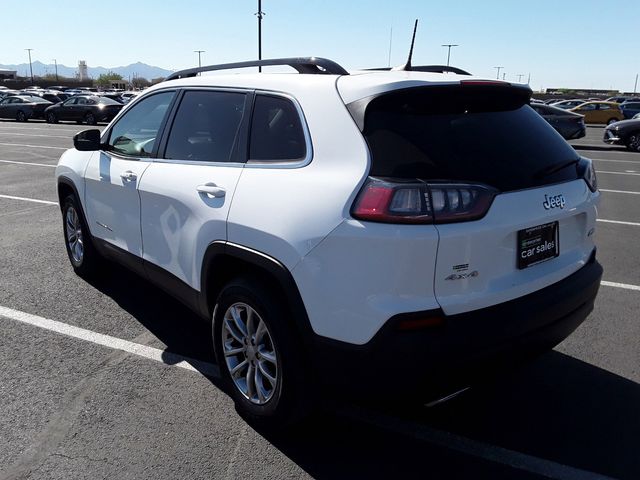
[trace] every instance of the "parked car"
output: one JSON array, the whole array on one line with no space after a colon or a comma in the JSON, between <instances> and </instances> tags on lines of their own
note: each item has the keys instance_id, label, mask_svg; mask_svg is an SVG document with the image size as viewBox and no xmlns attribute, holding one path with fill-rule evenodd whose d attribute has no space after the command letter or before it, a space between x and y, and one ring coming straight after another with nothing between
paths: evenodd
<instances>
[{"instance_id":1,"label":"parked car","mask_svg":"<svg viewBox=\"0 0 640 480\"><path fill-rule=\"evenodd\" d=\"M571 100L564 100L559 102L553 103L551 105L557 108L568 110L574 108L583 104L587 102L586 101L581 99L575 99Z\"/></svg>"},{"instance_id":2,"label":"parked car","mask_svg":"<svg viewBox=\"0 0 640 480\"><path fill-rule=\"evenodd\" d=\"M582 157L529 107L530 87L463 75L402 71L367 71L352 75L330 59L296 58L197 68L175 73L131 102L102 133L95 128L77 134L55 169L67 254L78 275L99 275L102 258L120 261L183 301L213 326L213 345L222 377L239 410L247 417L277 428L303 413L333 385L345 392L397 399L443 382L454 389L473 381L475 375L552 348L582 323L592 309L602 274L593 240L599 195L592 161ZM301 74L262 73L194 76L203 71L277 64L294 66Z\"/></svg>"},{"instance_id":3,"label":"parked car","mask_svg":"<svg viewBox=\"0 0 640 480\"><path fill-rule=\"evenodd\" d=\"M556 103L567 100L563 98L550 98L552 99L548 99L544 102L547 104L552 104Z\"/></svg>"},{"instance_id":4,"label":"parked car","mask_svg":"<svg viewBox=\"0 0 640 480\"><path fill-rule=\"evenodd\" d=\"M582 138L586 135L586 127L584 121L584 116L558 108L554 104L553 106L547 105L531 104L531 107L537 112L566 140Z\"/></svg>"},{"instance_id":5,"label":"parked car","mask_svg":"<svg viewBox=\"0 0 640 480\"><path fill-rule=\"evenodd\" d=\"M120 96L124 104L130 103L129 102L140 94L140 92L131 91L127 91L120 94Z\"/></svg>"},{"instance_id":6,"label":"parked car","mask_svg":"<svg viewBox=\"0 0 640 480\"><path fill-rule=\"evenodd\" d=\"M8 89L2 89L4 90L0 90L0 100L7 97L16 95L20 94L20 92L16 90Z\"/></svg>"},{"instance_id":7,"label":"parked car","mask_svg":"<svg viewBox=\"0 0 640 480\"><path fill-rule=\"evenodd\" d=\"M48 123L56 123L59 121L76 121L78 124L84 122L90 125L94 125L99 122L107 122L112 120L120 111L123 105L111 99L104 97L81 95L75 95L61 103L53 105L46 109L45 114L45 118Z\"/></svg>"},{"instance_id":8,"label":"parked car","mask_svg":"<svg viewBox=\"0 0 640 480\"><path fill-rule=\"evenodd\" d=\"M640 113L640 101L636 102L630 101L626 101L620 104L620 108L624 115L625 119L629 119L633 118L636 114Z\"/></svg>"},{"instance_id":9,"label":"parked car","mask_svg":"<svg viewBox=\"0 0 640 480\"><path fill-rule=\"evenodd\" d=\"M605 101L609 102L622 103L628 100L632 99L636 99L636 97L630 96L614 96L606 99Z\"/></svg>"},{"instance_id":10,"label":"parked car","mask_svg":"<svg viewBox=\"0 0 640 480\"><path fill-rule=\"evenodd\" d=\"M569 111L583 115L585 123L590 124L606 124L608 125L624 119L624 116L618 104L614 102L587 102L579 106L569 110Z\"/></svg>"},{"instance_id":11,"label":"parked car","mask_svg":"<svg viewBox=\"0 0 640 480\"><path fill-rule=\"evenodd\" d=\"M608 126L605 128L603 141L608 144L617 145L625 145L630 151L640 152L640 114L638 114L633 119L620 121Z\"/></svg>"},{"instance_id":12,"label":"parked car","mask_svg":"<svg viewBox=\"0 0 640 480\"><path fill-rule=\"evenodd\" d=\"M51 102L35 96L18 95L20 96L9 96L0 101L0 118L12 118L21 122L25 122L30 119L41 119L46 108L51 105Z\"/></svg>"},{"instance_id":13,"label":"parked car","mask_svg":"<svg viewBox=\"0 0 640 480\"><path fill-rule=\"evenodd\" d=\"M39 91L31 91L28 95L45 99L53 104L60 103L63 99L58 96L57 92L55 93L44 90Z\"/></svg>"}]
</instances>

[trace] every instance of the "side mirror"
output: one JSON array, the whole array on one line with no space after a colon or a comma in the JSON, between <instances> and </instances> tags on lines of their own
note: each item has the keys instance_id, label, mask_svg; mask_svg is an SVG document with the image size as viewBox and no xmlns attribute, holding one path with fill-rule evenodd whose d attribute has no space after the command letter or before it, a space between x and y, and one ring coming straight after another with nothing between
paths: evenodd
<instances>
[{"instance_id":1,"label":"side mirror","mask_svg":"<svg viewBox=\"0 0 640 480\"><path fill-rule=\"evenodd\" d=\"M100 134L101 134L100 130L96 129L90 129L77 133L73 138L74 148L80 151L97 151L101 149Z\"/></svg>"}]
</instances>

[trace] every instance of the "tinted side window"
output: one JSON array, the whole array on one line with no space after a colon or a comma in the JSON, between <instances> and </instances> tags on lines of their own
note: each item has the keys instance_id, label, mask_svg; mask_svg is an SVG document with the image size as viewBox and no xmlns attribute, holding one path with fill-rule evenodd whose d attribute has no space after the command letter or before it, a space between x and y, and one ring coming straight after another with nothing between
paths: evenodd
<instances>
[{"instance_id":1,"label":"tinted side window","mask_svg":"<svg viewBox=\"0 0 640 480\"><path fill-rule=\"evenodd\" d=\"M174 120L168 140L164 157L168 159L220 162L227 162L232 160L232 154L244 112L246 95L242 93L206 91L187 91L183 97Z\"/></svg>"},{"instance_id":2,"label":"tinted side window","mask_svg":"<svg viewBox=\"0 0 640 480\"><path fill-rule=\"evenodd\" d=\"M149 157L156 143L158 132L175 92L164 92L149 96L132 107L119 119L110 132L108 144L111 150L120 154L141 157Z\"/></svg>"},{"instance_id":3,"label":"tinted side window","mask_svg":"<svg viewBox=\"0 0 640 480\"><path fill-rule=\"evenodd\" d=\"M250 148L250 160L272 161L302 160L306 155L306 145L303 130L298 112L292 102L286 98L261 95L257 95L255 102L251 127Z\"/></svg>"}]
</instances>

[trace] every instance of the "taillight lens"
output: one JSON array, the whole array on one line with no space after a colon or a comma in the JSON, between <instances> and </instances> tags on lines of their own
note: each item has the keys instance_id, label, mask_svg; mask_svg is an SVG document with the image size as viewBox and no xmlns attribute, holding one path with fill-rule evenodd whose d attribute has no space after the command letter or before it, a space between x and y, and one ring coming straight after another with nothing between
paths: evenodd
<instances>
[{"instance_id":1,"label":"taillight lens","mask_svg":"<svg viewBox=\"0 0 640 480\"><path fill-rule=\"evenodd\" d=\"M431 223L445 223L474 220L481 218L486 214L497 192L494 188L479 184L425 182L418 180L410 182L400 180L369 177L355 201L352 211L352 216L357 219L377 222L422 224Z\"/></svg>"},{"instance_id":2,"label":"taillight lens","mask_svg":"<svg viewBox=\"0 0 640 480\"><path fill-rule=\"evenodd\" d=\"M578 164L578 171L587 184L589 188L592 192L596 192L598 188L597 179L595 169L592 160L591 160L582 156Z\"/></svg>"}]
</instances>

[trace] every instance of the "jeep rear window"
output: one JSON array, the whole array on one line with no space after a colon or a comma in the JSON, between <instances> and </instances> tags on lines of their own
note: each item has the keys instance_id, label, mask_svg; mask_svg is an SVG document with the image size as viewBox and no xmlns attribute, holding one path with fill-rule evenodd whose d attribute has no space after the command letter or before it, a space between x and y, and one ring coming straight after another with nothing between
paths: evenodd
<instances>
[{"instance_id":1,"label":"jeep rear window","mask_svg":"<svg viewBox=\"0 0 640 480\"><path fill-rule=\"evenodd\" d=\"M379 96L368 103L365 112L363 133L371 151L372 161L370 176L432 180L480 182L503 191L517 190L580 178L574 165L556 170L554 166L566 165L579 156L551 126L529 106L528 91L518 87L504 86L457 85L453 86L432 86L407 89Z\"/></svg>"}]
</instances>

